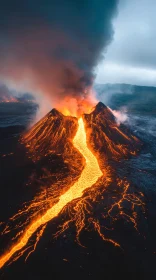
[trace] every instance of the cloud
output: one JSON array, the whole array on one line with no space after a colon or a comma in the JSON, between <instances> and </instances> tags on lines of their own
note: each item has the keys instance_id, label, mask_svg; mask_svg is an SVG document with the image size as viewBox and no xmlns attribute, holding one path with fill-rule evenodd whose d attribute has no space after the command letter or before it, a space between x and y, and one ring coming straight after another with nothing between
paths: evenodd
<instances>
[{"instance_id":1,"label":"cloud","mask_svg":"<svg viewBox=\"0 0 156 280\"><path fill-rule=\"evenodd\" d=\"M148 69L140 67L134 67L129 65L121 64L117 64L109 62L106 62L106 63L100 66L98 70L98 73L96 81L98 83L123 83L147 86L152 86L150 85L156 86L156 69Z\"/></svg>"},{"instance_id":2,"label":"cloud","mask_svg":"<svg viewBox=\"0 0 156 280\"><path fill-rule=\"evenodd\" d=\"M118 16L114 20L114 39L109 47L107 52L105 56L105 66L102 62L98 68L98 76L97 81L112 82L116 82L129 83L143 85L156 85L155 79L156 63L156 58L155 54L156 46L156 28L155 30L156 20L155 14L156 6L156 0L130 0L132 1L124 0L120 0L119 5L119 11Z\"/></svg>"}]
</instances>

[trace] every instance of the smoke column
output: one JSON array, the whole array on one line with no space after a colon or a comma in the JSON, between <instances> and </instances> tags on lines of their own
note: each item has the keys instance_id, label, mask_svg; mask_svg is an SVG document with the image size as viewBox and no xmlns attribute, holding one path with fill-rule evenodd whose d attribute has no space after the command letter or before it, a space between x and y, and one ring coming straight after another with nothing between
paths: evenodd
<instances>
[{"instance_id":1,"label":"smoke column","mask_svg":"<svg viewBox=\"0 0 156 280\"><path fill-rule=\"evenodd\" d=\"M95 0L33 0L22 1L2 0L0 12L0 77L1 81L12 87L25 91L30 91L35 94L42 96L41 101L49 100L50 104L58 107L65 103L69 107L74 108L78 111L81 111L81 107L93 102L91 90L94 79L94 70L99 60L102 60L102 54L113 37L112 20L117 11L118 0L103 0L99 1Z\"/></svg>"}]
</instances>

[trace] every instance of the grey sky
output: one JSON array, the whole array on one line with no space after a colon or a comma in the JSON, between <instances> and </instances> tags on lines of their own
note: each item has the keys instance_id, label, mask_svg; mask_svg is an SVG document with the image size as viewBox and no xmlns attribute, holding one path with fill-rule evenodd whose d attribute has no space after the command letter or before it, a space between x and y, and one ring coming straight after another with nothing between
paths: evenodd
<instances>
[{"instance_id":1,"label":"grey sky","mask_svg":"<svg viewBox=\"0 0 156 280\"><path fill-rule=\"evenodd\" d=\"M119 5L119 12L117 17L114 21L114 39L108 47L107 52L105 55L105 60L98 66L97 77L96 81L100 83L110 82L114 83L119 82L136 84L145 85L152 85L156 86L156 0L120 0Z\"/></svg>"}]
</instances>

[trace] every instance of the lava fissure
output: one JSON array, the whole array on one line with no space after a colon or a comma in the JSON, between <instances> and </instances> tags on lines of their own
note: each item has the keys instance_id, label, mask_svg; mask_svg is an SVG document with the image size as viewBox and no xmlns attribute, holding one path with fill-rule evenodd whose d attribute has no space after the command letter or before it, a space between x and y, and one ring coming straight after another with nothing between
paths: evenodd
<instances>
[{"instance_id":1,"label":"lava fissure","mask_svg":"<svg viewBox=\"0 0 156 280\"><path fill-rule=\"evenodd\" d=\"M56 204L46 211L46 213L39 217L30 224L25 231L22 237L12 246L8 252L1 256L0 261L0 268L4 266L6 262L10 260L15 253L23 249L27 244L29 240L36 231L43 225L44 225L57 216L66 205L72 201L82 196L84 191L94 185L97 181L103 174L99 167L98 162L96 158L88 148L86 142L86 137L84 125L82 117L78 121L79 126L76 134L73 140L73 144L78 151L82 154L86 161L86 164L82 172L80 177L77 182L75 182L73 186L67 191L62 195L60 196L59 200Z\"/></svg>"}]
</instances>

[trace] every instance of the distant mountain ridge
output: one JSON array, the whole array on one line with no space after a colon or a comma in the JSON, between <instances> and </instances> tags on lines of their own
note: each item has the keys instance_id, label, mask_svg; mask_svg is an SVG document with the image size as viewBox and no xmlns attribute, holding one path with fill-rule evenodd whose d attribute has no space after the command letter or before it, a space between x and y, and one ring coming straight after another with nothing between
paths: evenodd
<instances>
[{"instance_id":1,"label":"distant mountain ridge","mask_svg":"<svg viewBox=\"0 0 156 280\"><path fill-rule=\"evenodd\" d=\"M156 95L156 87L150 86L144 86L136 85L121 83L108 83L104 84L95 84L95 89L100 89L107 90L111 92L118 93L130 93L132 94L137 93L146 94L147 92L150 93L155 93Z\"/></svg>"},{"instance_id":2,"label":"distant mountain ridge","mask_svg":"<svg viewBox=\"0 0 156 280\"><path fill-rule=\"evenodd\" d=\"M132 111L144 113L151 113L156 114L156 87L146 86L141 86L126 84L111 84L107 83L109 84L95 84L94 88L97 94L98 98L108 106L109 106L113 109L119 109L119 108L124 106L128 107L129 111Z\"/></svg>"}]
</instances>

